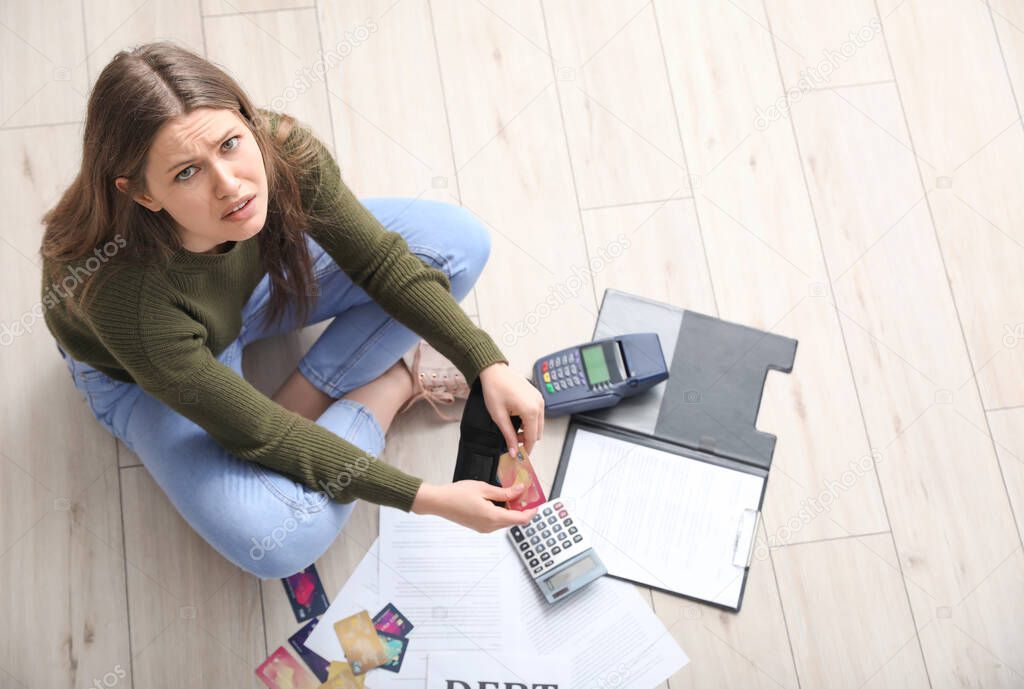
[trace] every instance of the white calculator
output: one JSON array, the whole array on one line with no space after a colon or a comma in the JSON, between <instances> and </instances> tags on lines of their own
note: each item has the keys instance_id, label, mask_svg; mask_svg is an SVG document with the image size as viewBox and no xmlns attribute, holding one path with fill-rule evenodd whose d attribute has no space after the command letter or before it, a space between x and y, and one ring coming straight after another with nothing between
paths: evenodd
<instances>
[{"instance_id":1,"label":"white calculator","mask_svg":"<svg viewBox=\"0 0 1024 689\"><path fill-rule=\"evenodd\" d=\"M591 546L590 541L570 513L571 501L558 497L538 506L536 514L527 525L510 527L507 532L521 560L549 603L561 600L605 574L607 570Z\"/></svg>"}]
</instances>

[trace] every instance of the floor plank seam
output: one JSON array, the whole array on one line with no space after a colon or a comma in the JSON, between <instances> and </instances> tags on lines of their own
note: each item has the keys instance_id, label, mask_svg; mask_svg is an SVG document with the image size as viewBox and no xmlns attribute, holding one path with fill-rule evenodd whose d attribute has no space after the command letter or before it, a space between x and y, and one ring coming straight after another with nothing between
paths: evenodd
<instances>
[{"instance_id":1,"label":"floor plank seam","mask_svg":"<svg viewBox=\"0 0 1024 689\"><path fill-rule=\"evenodd\" d=\"M673 196L666 198L646 200L635 201L596 206L584 207L580 207L580 212L585 212L644 205L664 204L669 202L678 201L695 201L693 194L686 196Z\"/></svg>"},{"instance_id":2,"label":"floor plank seam","mask_svg":"<svg viewBox=\"0 0 1024 689\"><path fill-rule=\"evenodd\" d=\"M316 4L312 5L308 5L291 7L271 8L254 10L241 10L233 12L203 14L200 5L200 17L205 20L206 18L229 17L233 17L280 12L289 12L299 10L316 9Z\"/></svg>"},{"instance_id":3,"label":"floor plank seam","mask_svg":"<svg viewBox=\"0 0 1024 689\"><path fill-rule=\"evenodd\" d=\"M692 186L693 171L689 162L680 122L679 111L675 94L675 90L672 84L664 42L656 5L653 0L651 0L651 9L660 52L664 70L664 77L667 86L677 133L688 183L694 199L693 212L698 232L714 309L715 316L720 316L720 311L704 235L704 231Z\"/></svg>"},{"instance_id":4,"label":"floor plank seam","mask_svg":"<svg viewBox=\"0 0 1024 689\"><path fill-rule=\"evenodd\" d=\"M549 58L552 79L556 82L555 93L567 161L569 167L575 201L577 219L579 224L579 233L583 243L584 253L583 257L589 266L590 262L589 245L583 219L579 193L579 186L569 141L560 89L557 84L558 76L552 51L551 38L543 2L539 2L539 6ZM591 275L590 281L592 297L592 306L596 309L601 302L596 293L596 282Z\"/></svg>"}]
</instances>

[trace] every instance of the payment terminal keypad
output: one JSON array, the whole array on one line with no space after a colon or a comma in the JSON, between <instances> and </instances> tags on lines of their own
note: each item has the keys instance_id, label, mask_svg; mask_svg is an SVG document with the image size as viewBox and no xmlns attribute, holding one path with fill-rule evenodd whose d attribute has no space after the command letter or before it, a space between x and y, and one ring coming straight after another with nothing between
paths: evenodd
<instances>
[{"instance_id":1,"label":"payment terminal keypad","mask_svg":"<svg viewBox=\"0 0 1024 689\"><path fill-rule=\"evenodd\" d=\"M567 350L561 353L549 357L541 363L542 384L544 384L548 392L556 392L582 386L588 386L578 348L574 350Z\"/></svg>"}]
</instances>

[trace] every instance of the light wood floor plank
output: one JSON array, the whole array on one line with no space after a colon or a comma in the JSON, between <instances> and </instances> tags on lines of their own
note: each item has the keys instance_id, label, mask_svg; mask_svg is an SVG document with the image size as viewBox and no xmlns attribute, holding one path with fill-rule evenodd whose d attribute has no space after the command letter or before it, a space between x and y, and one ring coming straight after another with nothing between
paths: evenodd
<instances>
[{"instance_id":1,"label":"light wood floor plank","mask_svg":"<svg viewBox=\"0 0 1024 689\"><path fill-rule=\"evenodd\" d=\"M14 162L0 171L0 201L7 219L0 233L0 262L4 267L0 297L0 376L5 413L0 420L0 581L4 582L0 613L8 622L0 649L0 685L18 687L83 686L120 668L126 677L130 667L118 478L113 440L95 419L71 377L44 322L38 249L41 236L40 217L57 199L78 170L81 140L77 124L0 132L0 159Z\"/></svg>"},{"instance_id":2,"label":"light wood floor plank","mask_svg":"<svg viewBox=\"0 0 1024 689\"><path fill-rule=\"evenodd\" d=\"M1008 410L994 411L987 414L1008 495L1015 515L1018 531L1024 531L1024 422L1024 407Z\"/></svg>"},{"instance_id":3,"label":"light wood floor plank","mask_svg":"<svg viewBox=\"0 0 1024 689\"><path fill-rule=\"evenodd\" d=\"M845 274L835 279L835 296L845 332L899 558L933 687L959 687L961 677L976 678L983 687L1013 687L1020 680L1004 665L966 641L964 634L986 641L1015 638L1011 616L1024 608L1024 587L1005 588L996 596L992 583L1020 580L1020 544L976 388L970 384L972 374L927 209L919 201L922 193L911 153L874 123L897 129L902 117L894 85L857 88L856 109L829 93L818 94L793 109L809 183L829 266L847 266ZM876 175L851 180L844 171L874 169Z\"/></svg>"},{"instance_id":4,"label":"light wood floor plank","mask_svg":"<svg viewBox=\"0 0 1024 689\"><path fill-rule=\"evenodd\" d=\"M766 0L765 4L775 40L786 88L790 90L790 98L797 100L809 90L844 86L892 79L881 31L881 23L871 0L832 1L808 3L797 0Z\"/></svg>"},{"instance_id":5,"label":"light wood floor plank","mask_svg":"<svg viewBox=\"0 0 1024 689\"><path fill-rule=\"evenodd\" d=\"M998 39L1001 55L1005 62L1010 80L1015 92L1019 112L1021 99L1024 95L1024 6L1012 0L990 0L989 5L993 22Z\"/></svg>"},{"instance_id":6,"label":"light wood floor plank","mask_svg":"<svg viewBox=\"0 0 1024 689\"><path fill-rule=\"evenodd\" d=\"M252 671L266 656L258 581L223 558L186 523L143 467L121 469L123 492L127 572L129 593L135 687L200 686L262 686Z\"/></svg>"},{"instance_id":7,"label":"light wood floor plank","mask_svg":"<svg viewBox=\"0 0 1024 689\"><path fill-rule=\"evenodd\" d=\"M408 0L400 3L384 0L362 0L358 2L321 2L319 12L326 71L324 80L328 94L338 155L346 181L360 197L403 196L448 201L456 190L449 133L428 5L425 0Z\"/></svg>"},{"instance_id":8,"label":"light wood floor plank","mask_svg":"<svg viewBox=\"0 0 1024 689\"><path fill-rule=\"evenodd\" d=\"M922 2L910 0L895 9L886 9L893 2L880 2L881 13L893 12L884 24L887 42L934 220L956 305L985 407L1024 405L1024 390L1018 383L1024 375L1024 349L1005 346L1024 335L1024 321L1018 307L1024 295L1024 277L1018 267L1024 255L1024 232L1018 220L1024 215L1024 204L1018 192L1024 168L1024 135L989 12L983 3L961 0ZM1006 41L1012 58L1017 42Z\"/></svg>"},{"instance_id":9,"label":"light wood floor plank","mask_svg":"<svg viewBox=\"0 0 1024 689\"><path fill-rule=\"evenodd\" d=\"M685 148L692 173L700 178L695 197L721 317L800 339L793 375L769 375L757 427L779 436L765 503L765 522L772 545L887 530L887 524L875 481L857 481L844 491L834 487L851 463L869 454L838 321L828 302L827 278L789 122L780 120L764 130L756 126L757 108L783 96L770 38L759 2L733 3L721 11L704 4L656 4ZM752 290L751 285L772 286Z\"/></svg>"},{"instance_id":10,"label":"light wood floor plank","mask_svg":"<svg viewBox=\"0 0 1024 689\"><path fill-rule=\"evenodd\" d=\"M85 43L82 28L82 4L74 0L62 0L44 5L10 2L0 4L0 61L5 67L3 74L3 87L0 91L0 127L35 125L78 120L87 100L88 84Z\"/></svg>"},{"instance_id":11,"label":"light wood floor plank","mask_svg":"<svg viewBox=\"0 0 1024 689\"><path fill-rule=\"evenodd\" d=\"M883 534L796 545L777 549L772 553L785 606L802 686L826 688L872 689L888 687L925 688L929 685L914 624L909 612L904 586L890 534Z\"/></svg>"},{"instance_id":12,"label":"light wood floor plank","mask_svg":"<svg viewBox=\"0 0 1024 689\"><path fill-rule=\"evenodd\" d=\"M160 40L170 40L200 55L205 55L202 24L198 6L195 2L180 3L169 0L151 0L144 2L129 0L102 0L88 2L85 17L90 84L91 89L102 70L119 50L126 50L143 43Z\"/></svg>"},{"instance_id":13,"label":"light wood floor plank","mask_svg":"<svg viewBox=\"0 0 1024 689\"><path fill-rule=\"evenodd\" d=\"M549 2L543 5L550 35L551 50L580 205L585 208L690 195L689 180L675 122L662 54L656 41L657 30L651 5L643 0L617 3Z\"/></svg>"}]
</instances>

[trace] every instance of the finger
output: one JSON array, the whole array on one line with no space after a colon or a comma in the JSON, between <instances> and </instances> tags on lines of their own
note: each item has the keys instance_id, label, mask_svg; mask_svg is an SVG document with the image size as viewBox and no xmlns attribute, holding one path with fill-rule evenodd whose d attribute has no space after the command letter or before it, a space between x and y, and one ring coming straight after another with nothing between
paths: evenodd
<instances>
[{"instance_id":1,"label":"finger","mask_svg":"<svg viewBox=\"0 0 1024 689\"><path fill-rule=\"evenodd\" d=\"M516 432L509 417L506 413L499 413L498 418L494 419L505 440L509 453L514 455L518 448L518 440Z\"/></svg>"},{"instance_id":2,"label":"finger","mask_svg":"<svg viewBox=\"0 0 1024 689\"><path fill-rule=\"evenodd\" d=\"M522 493L526 486L520 484L516 484L507 488L481 482L483 486L482 493L486 499L498 501L507 501Z\"/></svg>"},{"instance_id":3,"label":"finger","mask_svg":"<svg viewBox=\"0 0 1024 689\"><path fill-rule=\"evenodd\" d=\"M532 451L538 436L538 418L536 414L528 416L524 424L526 453L529 455Z\"/></svg>"},{"instance_id":4,"label":"finger","mask_svg":"<svg viewBox=\"0 0 1024 689\"><path fill-rule=\"evenodd\" d=\"M499 528L515 525L524 525L530 522L536 512L536 508L523 512L512 510L499 508L495 508L499 512L494 516Z\"/></svg>"}]
</instances>

